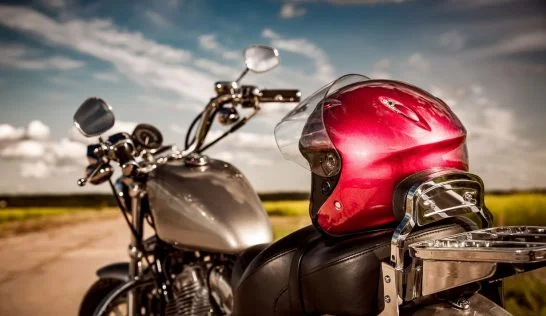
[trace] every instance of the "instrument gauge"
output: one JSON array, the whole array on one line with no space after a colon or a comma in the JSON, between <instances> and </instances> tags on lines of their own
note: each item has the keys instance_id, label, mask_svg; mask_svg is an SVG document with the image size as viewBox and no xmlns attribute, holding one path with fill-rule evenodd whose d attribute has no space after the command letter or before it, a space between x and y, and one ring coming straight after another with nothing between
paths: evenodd
<instances>
[{"instance_id":1,"label":"instrument gauge","mask_svg":"<svg viewBox=\"0 0 546 316\"><path fill-rule=\"evenodd\" d=\"M140 124L135 127L135 129L132 134L132 138L137 145L145 149L155 149L160 148L163 142L163 137L160 131L155 127L151 125L147 124Z\"/></svg>"}]
</instances>

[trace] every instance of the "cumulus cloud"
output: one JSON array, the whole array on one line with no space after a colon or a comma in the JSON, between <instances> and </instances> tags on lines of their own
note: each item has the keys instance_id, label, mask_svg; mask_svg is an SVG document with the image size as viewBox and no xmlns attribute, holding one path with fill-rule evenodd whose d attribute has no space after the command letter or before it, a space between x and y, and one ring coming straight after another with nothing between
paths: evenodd
<instances>
[{"instance_id":1,"label":"cumulus cloud","mask_svg":"<svg viewBox=\"0 0 546 316\"><path fill-rule=\"evenodd\" d=\"M229 151L221 151L223 152L216 153L215 156L218 159L227 161L233 164L244 164L252 166L270 166L273 164L273 160L263 157L247 152L243 152L239 151L235 152Z\"/></svg>"},{"instance_id":2,"label":"cumulus cloud","mask_svg":"<svg viewBox=\"0 0 546 316\"><path fill-rule=\"evenodd\" d=\"M41 161L38 161L34 162L23 162L21 165L21 176L24 178L44 178L50 175L52 171L50 166L48 166L45 162Z\"/></svg>"},{"instance_id":3,"label":"cumulus cloud","mask_svg":"<svg viewBox=\"0 0 546 316\"><path fill-rule=\"evenodd\" d=\"M407 62L410 67L415 70L421 72L426 72L430 69L430 65L429 61L426 60L421 53L414 53L408 58Z\"/></svg>"},{"instance_id":4,"label":"cumulus cloud","mask_svg":"<svg viewBox=\"0 0 546 316\"><path fill-rule=\"evenodd\" d=\"M236 148L254 150L259 150L276 149L276 143L272 133L266 134L239 131L229 135L220 143L231 148ZM216 129L210 131L206 140L208 142L212 141L223 134L223 130ZM172 132L182 135L186 134L186 128L176 124L172 124L170 128Z\"/></svg>"},{"instance_id":5,"label":"cumulus cloud","mask_svg":"<svg viewBox=\"0 0 546 316\"><path fill-rule=\"evenodd\" d=\"M98 19L89 20L73 19L58 21L32 9L18 6L0 5L0 25L15 30L27 33L39 38L52 45L67 47L84 54L89 55L112 64L117 70L138 84L148 87L154 87L174 92L184 97L202 101L206 101L209 95L211 82L215 80L208 75L181 63L191 61L191 53L185 50L175 48L155 42L146 38L140 33L121 30L110 21Z\"/></svg>"},{"instance_id":6,"label":"cumulus cloud","mask_svg":"<svg viewBox=\"0 0 546 316\"><path fill-rule=\"evenodd\" d=\"M50 69L59 70L70 70L83 67L85 64L84 62L61 56L52 56L46 57L36 56L37 51L29 48L23 45L15 45L2 45L0 48L0 65L27 70L46 70Z\"/></svg>"},{"instance_id":7,"label":"cumulus cloud","mask_svg":"<svg viewBox=\"0 0 546 316\"><path fill-rule=\"evenodd\" d=\"M387 79L391 78L390 70L391 64L391 63L390 59L386 58L381 58L373 67L373 71L370 76L374 79Z\"/></svg>"},{"instance_id":8,"label":"cumulus cloud","mask_svg":"<svg viewBox=\"0 0 546 316\"><path fill-rule=\"evenodd\" d=\"M45 140L49 138L50 134L50 128L42 122L38 120L34 120L29 123L26 129L26 135L29 139L36 140Z\"/></svg>"},{"instance_id":9,"label":"cumulus cloud","mask_svg":"<svg viewBox=\"0 0 546 316\"><path fill-rule=\"evenodd\" d=\"M290 38L284 37L275 32L267 28L262 31L262 36L270 40L271 45L282 51L285 51L303 56L312 60L315 65L315 72L311 75L323 82L328 82L334 79L334 69L332 64L330 63L329 58L325 51L320 48L314 43L304 38Z\"/></svg>"},{"instance_id":10,"label":"cumulus cloud","mask_svg":"<svg viewBox=\"0 0 546 316\"><path fill-rule=\"evenodd\" d=\"M92 74L93 78L103 81L110 82L114 83L119 81L119 77L114 73L110 72L98 72Z\"/></svg>"},{"instance_id":11,"label":"cumulus cloud","mask_svg":"<svg viewBox=\"0 0 546 316\"><path fill-rule=\"evenodd\" d=\"M231 50L219 43L215 34L204 34L200 36L199 35L198 40L199 44L202 49L213 52L218 55L227 60L237 60L241 59L242 53L238 51Z\"/></svg>"},{"instance_id":12,"label":"cumulus cloud","mask_svg":"<svg viewBox=\"0 0 546 316\"><path fill-rule=\"evenodd\" d=\"M22 140L42 141L48 139L50 135L50 128L42 122L38 120L32 120L25 128L19 127L15 127L11 125L7 124L0 124L0 145Z\"/></svg>"},{"instance_id":13,"label":"cumulus cloud","mask_svg":"<svg viewBox=\"0 0 546 316\"><path fill-rule=\"evenodd\" d=\"M466 128L468 135L467 139L471 171L476 173L485 179L487 189L500 189L529 187L529 185L538 185L546 175L540 163L541 158L535 149L536 145L521 134L518 123L519 119L514 111L500 103L488 94L481 84L473 84L469 86L454 88L432 86L431 90L432 94L445 100L447 104L451 105L450 99L456 102L457 106L452 108Z\"/></svg>"},{"instance_id":14,"label":"cumulus cloud","mask_svg":"<svg viewBox=\"0 0 546 316\"><path fill-rule=\"evenodd\" d=\"M218 76L226 78L232 78L234 79L241 70L236 68L232 67L207 59L198 59L194 61L194 65L206 71Z\"/></svg>"},{"instance_id":15,"label":"cumulus cloud","mask_svg":"<svg viewBox=\"0 0 546 316\"><path fill-rule=\"evenodd\" d=\"M280 12L280 16L285 19L289 19L305 15L306 11L304 8L299 8L294 5L294 4L291 3L287 3L282 5Z\"/></svg>"},{"instance_id":16,"label":"cumulus cloud","mask_svg":"<svg viewBox=\"0 0 546 316\"><path fill-rule=\"evenodd\" d=\"M274 161L271 157L271 153L277 151L276 143L273 134L267 134L240 131L229 135L212 148L213 152L212 157L227 161L236 165L263 166L273 165ZM219 129L215 129L210 131L206 139L206 143L210 142L222 135L224 131ZM185 135L186 128L176 124L170 125L170 130L176 134Z\"/></svg>"},{"instance_id":17,"label":"cumulus cloud","mask_svg":"<svg viewBox=\"0 0 546 316\"><path fill-rule=\"evenodd\" d=\"M13 160L21 162L21 175L24 177L32 177L39 178L44 177L58 171L60 172L72 170L76 167L82 168L85 164L86 144L65 138L58 141L50 140L50 128L40 121L35 120L31 122L24 128L17 128L7 124L0 125L0 160Z\"/></svg>"},{"instance_id":18,"label":"cumulus cloud","mask_svg":"<svg viewBox=\"0 0 546 316\"><path fill-rule=\"evenodd\" d=\"M205 103L197 103L193 100L184 99L180 100L167 100L157 96L153 95L137 95L137 100L143 103L146 107L155 108L159 107L172 109L179 110L190 110L196 112L203 110Z\"/></svg>"},{"instance_id":19,"label":"cumulus cloud","mask_svg":"<svg viewBox=\"0 0 546 316\"><path fill-rule=\"evenodd\" d=\"M546 51L546 30L542 29L536 30L516 35L510 38L500 40L493 44L487 46L474 49L469 54L472 56L482 58L482 57L499 56L503 56L522 53L528 53Z\"/></svg>"},{"instance_id":20,"label":"cumulus cloud","mask_svg":"<svg viewBox=\"0 0 546 316\"><path fill-rule=\"evenodd\" d=\"M466 41L464 36L458 31L454 30L454 31L447 32L442 34L439 41L440 45L445 48L452 51L458 51L464 48L465 44Z\"/></svg>"},{"instance_id":21,"label":"cumulus cloud","mask_svg":"<svg viewBox=\"0 0 546 316\"><path fill-rule=\"evenodd\" d=\"M11 141L19 140L23 138L25 134L25 132L23 128L17 128L12 126L8 124L0 124L0 143Z\"/></svg>"},{"instance_id":22,"label":"cumulus cloud","mask_svg":"<svg viewBox=\"0 0 546 316\"><path fill-rule=\"evenodd\" d=\"M41 142L33 140L21 140L23 141L13 142L6 145L0 149L0 157L7 159L38 159L44 157L45 153L45 145Z\"/></svg>"},{"instance_id":23,"label":"cumulus cloud","mask_svg":"<svg viewBox=\"0 0 546 316\"><path fill-rule=\"evenodd\" d=\"M166 18L160 14L154 11L149 10L145 10L143 13L144 17L150 22L154 25L158 27L167 27L171 25L171 22Z\"/></svg>"}]
</instances>

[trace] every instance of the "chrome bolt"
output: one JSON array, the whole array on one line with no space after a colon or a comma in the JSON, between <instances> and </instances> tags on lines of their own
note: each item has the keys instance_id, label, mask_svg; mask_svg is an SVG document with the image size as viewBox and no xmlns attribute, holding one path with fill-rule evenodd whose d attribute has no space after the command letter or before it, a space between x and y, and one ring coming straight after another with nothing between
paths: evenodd
<instances>
[{"instance_id":1,"label":"chrome bolt","mask_svg":"<svg viewBox=\"0 0 546 316\"><path fill-rule=\"evenodd\" d=\"M388 295L384 297L384 301L387 303L390 303L391 301L391 299L389 295Z\"/></svg>"},{"instance_id":2,"label":"chrome bolt","mask_svg":"<svg viewBox=\"0 0 546 316\"><path fill-rule=\"evenodd\" d=\"M470 302L467 298L463 297L461 297L455 300L449 300L449 303L457 309L466 310L470 308Z\"/></svg>"},{"instance_id":3,"label":"chrome bolt","mask_svg":"<svg viewBox=\"0 0 546 316\"><path fill-rule=\"evenodd\" d=\"M389 277L388 275L384 277L386 283L390 283L391 280L390 275Z\"/></svg>"}]
</instances>

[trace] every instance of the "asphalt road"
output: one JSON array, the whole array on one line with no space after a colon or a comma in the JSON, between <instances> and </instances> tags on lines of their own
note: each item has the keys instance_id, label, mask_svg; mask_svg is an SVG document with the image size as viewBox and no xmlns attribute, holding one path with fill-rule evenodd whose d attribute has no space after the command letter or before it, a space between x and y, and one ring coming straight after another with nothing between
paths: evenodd
<instances>
[{"instance_id":1,"label":"asphalt road","mask_svg":"<svg viewBox=\"0 0 546 316\"><path fill-rule=\"evenodd\" d=\"M129 239L129 231L122 219L118 219L87 222L9 238L0 239L0 316L15 315L77 315L80 302L88 288L96 280L95 270L108 263L127 260L126 250Z\"/></svg>"}]
</instances>

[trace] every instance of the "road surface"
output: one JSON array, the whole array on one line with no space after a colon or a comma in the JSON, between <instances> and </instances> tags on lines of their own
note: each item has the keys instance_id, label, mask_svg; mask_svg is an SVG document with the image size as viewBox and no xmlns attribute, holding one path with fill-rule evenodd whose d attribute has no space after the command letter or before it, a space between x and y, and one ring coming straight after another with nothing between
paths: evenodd
<instances>
[{"instance_id":1,"label":"road surface","mask_svg":"<svg viewBox=\"0 0 546 316\"><path fill-rule=\"evenodd\" d=\"M97 268L108 263L127 260L126 250L129 239L129 231L122 218L93 221L8 238L0 239L0 316L16 315L20 316L33 315L77 315L79 304L87 289L96 279L95 272Z\"/></svg>"}]
</instances>

